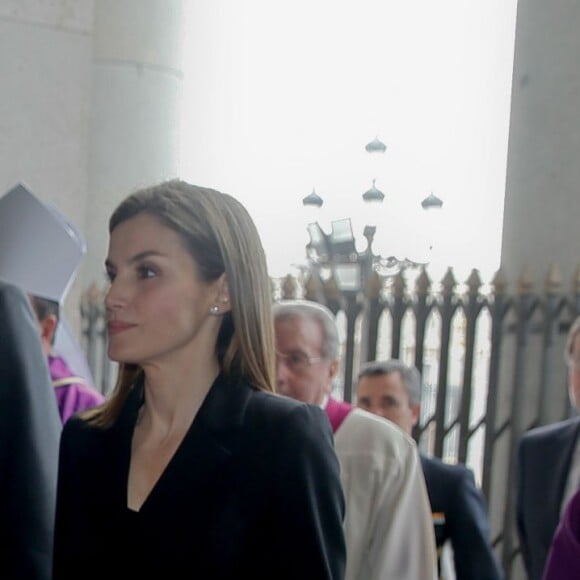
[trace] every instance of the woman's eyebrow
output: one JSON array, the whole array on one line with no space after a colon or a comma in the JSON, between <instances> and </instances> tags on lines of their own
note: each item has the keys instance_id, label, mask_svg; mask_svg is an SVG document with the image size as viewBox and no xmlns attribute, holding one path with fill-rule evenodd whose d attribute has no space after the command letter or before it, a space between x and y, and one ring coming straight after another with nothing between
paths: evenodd
<instances>
[{"instance_id":1,"label":"woman's eyebrow","mask_svg":"<svg viewBox=\"0 0 580 580\"><path fill-rule=\"evenodd\" d=\"M158 257L156 256L163 257L167 254L154 250L146 250L141 252L140 252L130 258L128 262L131 264L132 263L138 262L149 257ZM105 259L105 267L109 268L110 267L114 268L115 266L114 262L109 259Z\"/></svg>"}]
</instances>

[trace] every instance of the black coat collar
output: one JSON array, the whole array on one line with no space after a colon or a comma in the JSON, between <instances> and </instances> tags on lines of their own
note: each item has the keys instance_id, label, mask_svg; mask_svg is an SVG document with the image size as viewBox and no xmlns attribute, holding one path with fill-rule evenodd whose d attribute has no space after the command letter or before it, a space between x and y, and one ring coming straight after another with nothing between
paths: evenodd
<instances>
[{"instance_id":1,"label":"black coat collar","mask_svg":"<svg viewBox=\"0 0 580 580\"><path fill-rule=\"evenodd\" d=\"M203 424L204 428L214 433L238 428L242 426L251 394L255 389L245 382L240 380L232 381L221 372L215 380L200 408L194 422ZM136 422L139 410L143 403L144 397L143 379L131 391L118 421L118 426L122 429L129 428L133 430Z\"/></svg>"}]
</instances>

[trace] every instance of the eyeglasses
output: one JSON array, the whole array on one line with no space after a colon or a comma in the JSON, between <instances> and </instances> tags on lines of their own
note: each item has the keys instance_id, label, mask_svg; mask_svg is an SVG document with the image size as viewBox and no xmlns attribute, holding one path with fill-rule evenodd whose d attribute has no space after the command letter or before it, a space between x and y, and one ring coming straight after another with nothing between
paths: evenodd
<instances>
[{"instance_id":1,"label":"eyeglasses","mask_svg":"<svg viewBox=\"0 0 580 580\"><path fill-rule=\"evenodd\" d=\"M312 357L301 351L293 351L286 353L276 352L276 366L282 361L290 370L299 372L304 371L313 364L324 360L323 357Z\"/></svg>"}]
</instances>

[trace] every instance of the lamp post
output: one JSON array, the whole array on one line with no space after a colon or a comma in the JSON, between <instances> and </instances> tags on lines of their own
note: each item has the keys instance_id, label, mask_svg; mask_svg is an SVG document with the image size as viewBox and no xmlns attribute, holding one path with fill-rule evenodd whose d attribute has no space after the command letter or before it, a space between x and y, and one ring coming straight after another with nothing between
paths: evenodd
<instances>
[{"instance_id":1,"label":"lamp post","mask_svg":"<svg viewBox=\"0 0 580 580\"><path fill-rule=\"evenodd\" d=\"M426 266L428 262L417 262L406 257L402 258L396 255L382 256L374 253L372 246L377 229L376 225L365 224L363 236L366 240L366 248L361 252L357 252L350 218L331 221L331 233L326 233L317 221L307 225L310 240L306 247L309 268L319 274L324 270L335 275L340 289L350 291L364 289L364 285L368 282L372 273L376 272L382 276L394 275L402 269ZM385 194L377 188L375 177L371 187L361 195L365 203L380 206L384 203ZM434 211L442 209L443 201L431 192L420 204L424 211ZM314 190L302 200L304 206L321 208L325 201ZM377 137L366 145L366 151L374 155L384 154L387 148ZM373 214L377 215L379 207L375 207Z\"/></svg>"},{"instance_id":2,"label":"lamp post","mask_svg":"<svg viewBox=\"0 0 580 580\"><path fill-rule=\"evenodd\" d=\"M346 401L351 401L354 357L354 325L359 314L363 310L362 330L361 359L366 360L373 359L377 353L368 351L367 345L377 343L369 338L373 328L376 334L379 316L374 316L374 310L378 311L380 277L393 275L402 270L421 267L428 264L390 255L386 257L374 253L372 246L377 229L376 225L365 224L363 235L366 240L366 247L362 252L357 251L350 217L331 222L331 233L325 232L317 221L307 225L310 240L306 247L306 253L310 272L321 282L326 279L336 282L338 293L346 303L342 305L347 319L347 340L345 356L345 372L344 397ZM381 207L386 195L376 187L376 179L373 178L371 187L362 194L363 202ZM374 155L383 155L388 148L376 138L364 147L368 153ZM420 203L424 210L440 209L444 203L432 193ZM302 199L303 206L320 208L325 201L314 191ZM338 310L340 304L336 301L330 305L332 310ZM373 284L373 280L379 283Z\"/></svg>"}]
</instances>

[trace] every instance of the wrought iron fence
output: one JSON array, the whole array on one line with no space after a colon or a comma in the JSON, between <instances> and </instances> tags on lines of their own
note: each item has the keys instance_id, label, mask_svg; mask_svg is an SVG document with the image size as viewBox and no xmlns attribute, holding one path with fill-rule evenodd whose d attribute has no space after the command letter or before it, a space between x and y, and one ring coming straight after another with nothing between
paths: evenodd
<instances>
[{"instance_id":1,"label":"wrought iron fence","mask_svg":"<svg viewBox=\"0 0 580 580\"><path fill-rule=\"evenodd\" d=\"M341 377L335 388L337 397L352 401L355 372L362 361L386 358L399 358L417 367L424 379L420 421L414 435L421 449L447 461L464 463L472 468L488 502L494 545L508 580L522 577L515 527L513 467L519 438L529 428L563 419L570 415L563 355L565 338L571 323L580 312L580 267L570 288L564 288L557 267L552 265L541 288L537 289L526 271L512 282L514 288L510 292L507 278L500 270L486 286L475 269L464 284L459 284L450 269L436 288L424 269L413 281L404 272L384 280L373 274L363 292L341 292L334 277L323 280L313 274L301 281L291 276L273 281L273 299L306 298L326 304L334 313L341 332L342 352ZM112 388L116 366L106 358L106 336L101 292L93 288L86 292L82 302L83 338L90 367L102 392L108 394Z\"/></svg>"}]
</instances>

